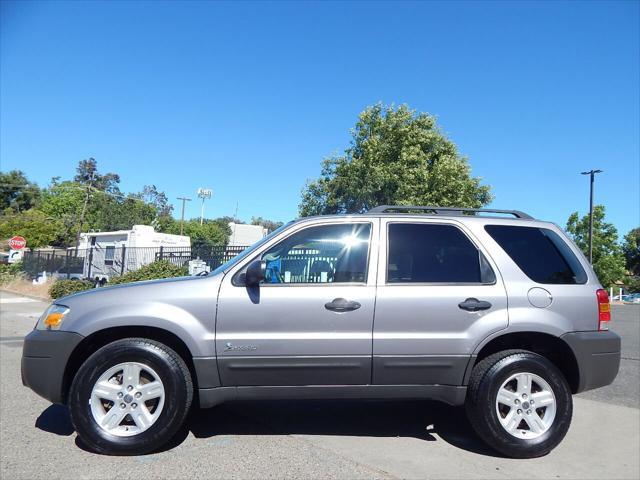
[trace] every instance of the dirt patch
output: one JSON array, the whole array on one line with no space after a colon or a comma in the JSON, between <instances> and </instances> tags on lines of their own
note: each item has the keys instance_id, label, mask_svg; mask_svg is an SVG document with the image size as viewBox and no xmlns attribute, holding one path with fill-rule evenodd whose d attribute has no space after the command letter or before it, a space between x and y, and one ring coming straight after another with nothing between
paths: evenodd
<instances>
[{"instance_id":1,"label":"dirt patch","mask_svg":"<svg viewBox=\"0 0 640 480\"><path fill-rule=\"evenodd\" d=\"M45 300L51 300L48 291L51 284L50 282L43 284L34 285L30 280L21 279L17 279L0 285L0 289L10 292L39 298Z\"/></svg>"}]
</instances>

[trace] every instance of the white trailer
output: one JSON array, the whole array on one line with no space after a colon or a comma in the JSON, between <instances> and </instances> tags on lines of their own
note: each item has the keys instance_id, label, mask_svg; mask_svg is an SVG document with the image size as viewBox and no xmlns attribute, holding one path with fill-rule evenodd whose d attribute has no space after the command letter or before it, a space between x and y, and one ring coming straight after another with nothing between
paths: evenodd
<instances>
[{"instance_id":1,"label":"white trailer","mask_svg":"<svg viewBox=\"0 0 640 480\"><path fill-rule=\"evenodd\" d=\"M131 230L125 230L106 232L93 232L81 233L78 248L79 254L84 256L83 277L99 281L104 283L110 278L141 267L156 260L158 255L162 256L165 249L168 254L172 252L190 251L190 237L156 232L152 226L142 225L134 225Z\"/></svg>"}]
</instances>

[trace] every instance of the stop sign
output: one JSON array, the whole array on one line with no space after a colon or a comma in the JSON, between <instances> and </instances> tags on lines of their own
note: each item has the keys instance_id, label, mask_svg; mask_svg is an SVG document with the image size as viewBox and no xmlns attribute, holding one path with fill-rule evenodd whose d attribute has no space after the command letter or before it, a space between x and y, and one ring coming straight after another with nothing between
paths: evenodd
<instances>
[{"instance_id":1,"label":"stop sign","mask_svg":"<svg viewBox=\"0 0 640 480\"><path fill-rule=\"evenodd\" d=\"M19 250L25 248L26 244L27 243L25 238L21 236L15 236L8 240L10 248L15 250Z\"/></svg>"}]
</instances>

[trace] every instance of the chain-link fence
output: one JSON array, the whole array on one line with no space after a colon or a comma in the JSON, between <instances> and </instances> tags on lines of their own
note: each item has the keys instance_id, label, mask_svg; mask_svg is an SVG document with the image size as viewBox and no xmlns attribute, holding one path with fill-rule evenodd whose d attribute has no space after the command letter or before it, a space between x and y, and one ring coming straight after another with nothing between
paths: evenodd
<instances>
[{"instance_id":1,"label":"chain-link fence","mask_svg":"<svg viewBox=\"0 0 640 480\"><path fill-rule=\"evenodd\" d=\"M49 250L41 250L25 252L22 262L24 272L35 278L43 271L65 278L85 278L92 279L111 278L132 271L157 260L166 260L178 266L187 265L190 260L197 259L203 260L212 270L244 251L248 246L231 246L217 245L204 247L137 247L115 246L96 246L85 249Z\"/></svg>"}]
</instances>

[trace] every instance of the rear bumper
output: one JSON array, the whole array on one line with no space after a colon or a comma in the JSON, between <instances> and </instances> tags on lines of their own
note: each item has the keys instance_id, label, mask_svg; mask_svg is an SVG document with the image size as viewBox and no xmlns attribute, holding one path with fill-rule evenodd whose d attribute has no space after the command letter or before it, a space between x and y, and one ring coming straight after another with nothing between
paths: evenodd
<instances>
[{"instance_id":1,"label":"rear bumper","mask_svg":"<svg viewBox=\"0 0 640 480\"><path fill-rule=\"evenodd\" d=\"M571 347L577 362L579 374L579 383L576 393L605 386L613 382L619 370L621 351L621 341L618 335L610 331L594 331L590 332L573 332L562 335L562 339Z\"/></svg>"},{"instance_id":2,"label":"rear bumper","mask_svg":"<svg viewBox=\"0 0 640 480\"><path fill-rule=\"evenodd\" d=\"M46 331L34 330L25 337L21 365L22 383L44 398L54 403L60 403L64 402L63 387L64 373L69 357L77 345L81 342L84 337L76 333L59 331Z\"/></svg>"}]
</instances>

